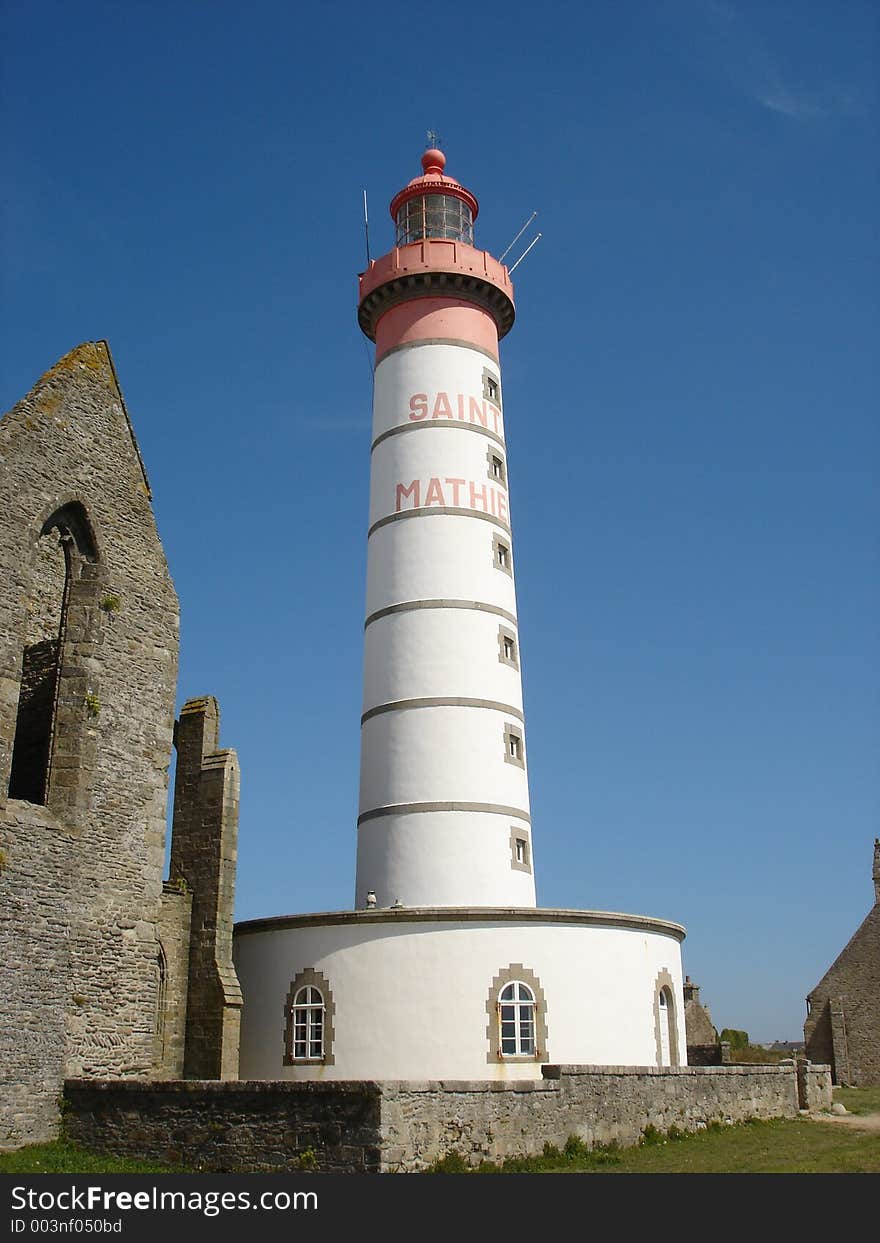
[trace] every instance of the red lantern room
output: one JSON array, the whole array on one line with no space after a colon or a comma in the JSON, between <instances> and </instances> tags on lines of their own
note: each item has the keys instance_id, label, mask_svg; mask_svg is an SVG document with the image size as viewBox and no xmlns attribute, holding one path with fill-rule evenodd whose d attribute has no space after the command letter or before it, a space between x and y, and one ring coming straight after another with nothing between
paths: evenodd
<instances>
[{"instance_id":1,"label":"red lantern room","mask_svg":"<svg viewBox=\"0 0 880 1243\"><path fill-rule=\"evenodd\" d=\"M447 238L473 245L473 223L478 213L478 203L473 195L452 178L444 175L445 156L439 149L431 148L422 155L423 176L415 178L390 203L390 212L396 226L396 245L402 246L428 238Z\"/></svg>"},{"instance_id":2,"label":"red lantern room","mask_svg":"<svg viewBox=\"0 0 880 1243\"><path fill-rule=\"evenodd\" d=\"M474 248L473 229L479 206L474 195L453 178L444 173L445 155L433 146L422 155L422 175L411 180L390 202L390 213L396 228L394 248L373 261L361 276L358 316L362 331L377 344L377 361L396 341L401 325L387 313L402 304L430 299L448 304L473 304L490 313L496 342L511 329L515 315L512 284L507 268L488 253Z\"/></svg>"}]
</instances>

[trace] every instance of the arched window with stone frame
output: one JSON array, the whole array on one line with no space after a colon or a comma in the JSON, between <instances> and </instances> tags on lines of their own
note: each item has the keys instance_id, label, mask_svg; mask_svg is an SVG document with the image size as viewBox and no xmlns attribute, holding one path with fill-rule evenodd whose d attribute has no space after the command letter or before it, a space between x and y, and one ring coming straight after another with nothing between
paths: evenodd
<instances>
[{"instance_id":1,"label":"arched window with stone frame","mask_svg":"<svg viewBox=\"0 0 880 1243\"><path fill-rule=\"evenodd\" d=\"M83 773L83 731L100 709L100 696L83 671L93 636L89 620L99 602L99 559L94 531L83 503L73 498L53 510L43 522L32 551L30 587L22 635L21 671L8 784L8 797L40 805L76 804ZM53 770L66 769L65 780L53 790ZM67 651L69 635L75 635L76 657Z\"/></svg>"},{"instance_id":2,"label":"arched window with stone frame","mask_svg":"<svg viewBox=\"0 0 880 1243\"><path fill-rule=\"evenodd\" d=\"M677 1010L675 1002L675 983L669 971L663 967L658 973L654 986L653 1010L656 1060L658 1068L680 1066Z\"/></svg>"},{"instance_id":3,"label":"arched window with stone frame","mask_svg":"<svg viewBox=\"0 0 880 1243\"><path fill-rule=\"evenodd\" d=\"M328 981L320 972L308 967L297 974L291 983L285 1005L285 1026L283 1064L288 1066L315 1064L332 1065L335 1061L333 1052L335 1004Z\"/></svg>"},{"instance_id":4,"label":"arched window with stone frame","mask_svg":"<svg viewBox=\"0 0 880 1243\"><path fill-rule=\"evenodd\" d=\"M500 1062L545 1062L549 1060L546 1000L539 980L535 973L522 964L514 963L502 970L492 981L486 1006L488 1018L487 1034L488 1044L487 1062L494 1064Z\"/></svg>"}]
</instances>

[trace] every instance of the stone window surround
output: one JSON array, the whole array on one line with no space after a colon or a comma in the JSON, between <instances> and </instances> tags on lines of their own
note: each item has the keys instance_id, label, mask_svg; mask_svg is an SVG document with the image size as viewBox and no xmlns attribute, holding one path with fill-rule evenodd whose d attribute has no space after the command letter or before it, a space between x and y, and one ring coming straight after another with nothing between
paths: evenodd
<instances>
[{"instance_id":1,"label":"stone window surround","mask_svg":"<svg viewBox=\"0 0 880 1243\"><path fill-rule=\"evenodd\" d=\"M666 967L660 969L655 980L653 1003L655 1043L657 1066L662 1068L661 1023L660 1007L659 1003L661 991L666 990L668 997L667 1011L669 1026L670 1058L669 1066L679 1067L678 1016L675 1000L675 982Z\"/></svg>"},{"instance_id":2,"label":"stone window surround","mask_svg":"<svg viewBox=\"0 0 880 1243\"><path fill-rule=\"evenodd\" d=\"M511 864L512 869L532 874L530 835L522 826L511 826L510 834ZM520 862L517 856L517 842L524 842L524 859Z\"/></svg>"},{"instance_id":3,"label":"stone window surround","mask_svg":"<svg viewBox=\"0 0 880 1243\"><path fill-rule=\"evenodd\" d=\"M507 489L507 480L506 461L503 453L496 449L491 444L487 450L486 454L487 466L487 476L492 482ZM496 461L500 463L500 473L496 474L494 468L494 464Z\"/></svg>"},{"instance_id":4,"label":"stone window surround","mask_svg":"<svg viewBox=\"0 0 880 1243\"><path fill-rule=\"evenodd\" d=\"M493 551L493 567L506 573L512 577L512 550L509 541L506 542L497 535L493 535L492 545ZM504 562L501 561L500 549L504 549L506 554Z\"/></svg>"},{"instance_id":5,"label":"stone window surround","mask_svg":"<svg viewBox=\"0 0 880 1243\"><path fill-rule=\"evenodd\" d=\"M550 1060L548 1049L548 1033L546 1017L546 998L537 975L521 963L512 963L499 972L492 981L486 1006L488 1018L487 1035L488 1042L487 1063L491 1064L515 1062L527 1063L546 1062ZM535 1001L535 1053L530 1055L504 1055L501 1050L500 1011L500 994L503 988L514 982L523 983L530 989Z\"/></svg>"},{"instance_id":6,"label":"stone window surround","mask_svg":"<svg viewBox=\"0 0 880 1243\"><path fill-rule=\"evenodd\" d=\"M499 624L498 633L499 657L499 662L512 668L519 672L518 647L516 634L511 630ZM505 640L509 640L513 645L513 652L512 656L508 656L505 651Z\"/></svg>"},{"instance_id":7,"label":"stone window surround","mask_svg":"<svg viewBox=\"0 0 880 1243\"><path fill-rule=\"evenodd\" d=\"M168 969L167 956L161 940L157 938L156 971L156 989L154 1035L156 1044L156 1058L158 1065L163 1065L166 1054L167 1003Z\"/></svg>"},{"instance_id":8,"label":"stone window surround","mask_svg":"<svg viewBox=\"0 0 880 1243\"><path fill-rule=\"evenodd\" d=\"M43 800L37 805L47 807L63 825L74 824L91 799L90 790L97 750L95 723L82 717L83 694L90 691L100 703L100 680L94 672L94 644L101 642L100 629L92 619L100 617L98 602L106 587L95 528L85 501L77 492L59 495L44 511L38 523L36 539L57 535L64 551L66 568L59 637L59 659ZM72 779L72 783L53 789L52 773L59 731L64 733L65 768ZM3 759L0 781L8 788L15 745L17 701L10 721L12 743ZM80 635L75 653L65 646L68 630ZM34 564L36 543L28 561L31 568Z\"/></svg>"},{"instance_id":9,"label":"stone window surround","mask_svg":"<svg viewBox=\"0 0 880 1243\"><path fill-rule=\"evenodd\" d=\"M336 1062L333 1051L335 1004L331 989L325 976L311 968L305 968L298 973L291 982L284 1009L284 1034L283 1065L290 1066L313 1065L332 1065ZM294 1028L293 1015L294 1000L301 989L307 986L317 988L321 993L324 1001L323 1056L319 1058L294 1058L293 1053Z\"/></svg>"},{"instance_id":10,"label":"stone window surround","mask_svg":"<svg viewBox=\"0 0 880 1243\"><path fill-rule=\"evenodd\" d=\"M484 366L482 370L482 386L484 398L491 401L501 410L502 404L500 376L499 374ZM490 390L490 380L494 385L496 390L493 396Z\"/></svg>"},{"instance_id":11,"label":"stone window surround","mask_svg":"<svg viewBox=\"0 0 880 1243\"><path fill-rule=\"evenodd\" d=\"M522 728L509 722L505 722L503 734L504 742L504 757L505 762L525 769L525 752ZM517 740L519 744L519 755L511 755L511 744L513 740Z\"/></svg>"}]
</instances>

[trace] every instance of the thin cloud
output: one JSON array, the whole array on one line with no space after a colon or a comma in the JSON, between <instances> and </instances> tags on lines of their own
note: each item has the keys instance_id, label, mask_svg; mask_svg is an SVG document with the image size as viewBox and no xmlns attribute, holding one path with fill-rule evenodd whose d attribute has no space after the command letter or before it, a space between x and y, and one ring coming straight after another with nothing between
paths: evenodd
<instances>
[{"instance_id":1,"label":"thin cloud","mask_svg":"<svg viewBox=\"0 0 880 1243\"><path fill-rule=\"evenodd\" d=\"M796 96L781 83L766 89L756 88L754 95L755 100L768 109L795 120L807 121L829 115L826 109L805 98Z\"/></svg>"},{"instance_id":2,"label":"thin cloud","mask_svg":"<svg viewBox=\"0 0 880 1243\"><path fill-rule=\"evenodd\" d=\"M796 122L806 123L835 115L853 115L861 110L852 94L834 96L800 89L791 82L759 31L732 5L723 0L691 0L691 9L696 11L699 27L695 33L701 59L722 74L739 91L761 107Z\"/></svg>"}]
</instances>

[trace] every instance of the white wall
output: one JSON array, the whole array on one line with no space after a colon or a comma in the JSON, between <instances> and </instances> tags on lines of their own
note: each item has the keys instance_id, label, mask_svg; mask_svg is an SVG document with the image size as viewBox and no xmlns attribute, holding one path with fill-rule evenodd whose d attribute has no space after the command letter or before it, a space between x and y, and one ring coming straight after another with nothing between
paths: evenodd
<instances>
[{"instance_id":1,"label":"white wall","mask_svg":"<svg viewBox=\"0 0 880 1243\"><path fill-rule=\"evenodd\" d=\"M417 393L426 393L430 397L439 392L459 393L482 398L484 366L500 377L498 364L480 351L447 344L431 344L400 350L386 356L375 370L373 434L374 439L391 428L410 422L410 397ZM503 413L500 431L503 437Z\"/></svg>"},{"instance_id":2,"label":"white wall","mask_svg":"<svg viewBox=\"0 0 880 1243\"><path fill-rule=\"evenodd\" d=\"M686 1063L680 948L677 936L637 928L629 929L570 922L487 922L368 922L236 934L235 961L244 996L240 1072L242 1078L433 1079L540 1078L538 1063L488 1061L487 1002L494 977L512 963L521 963L538 977L546 998L547 1048L542 1060L557 1063L654 1066L657 1062L654 1016L655 981L663 969L673 980L681 1065ZM335 1005L334 1066L282 1066L285 1000L296 973L310 966L327 977Z\"/></svg>"},{"instance_id":3,"label":"white wall","mask_svg":"<svg viewBox=\"0 0 880 1243\"><path fill-rule=\"evenodd\" d=\"M523 710L520 673L499 659L499 627L513 634L518 642L516 627L509 620L492 613L463 609L436 609L407 612L388 615L371 624L365 632L364 689L363 710L409 696L428 697L451 694L450 687L461 686L463 694L513 705ZM390 650L394 653L394 661L384 658Z\"/></svg>"},{"instance_id":4,"label":"white wall","mask_svg":"<svg viewBox=\"0 0 880 1243\"><path fill-rule=\"evenodd\" d=\"M500 407L485 397L484 368L500 381L500 367L483 353L463 346L426 343L388 353L375 371L374 437L402 428L373 446L369 526L391 517L369 537L366 615L411 602L433 601L435 606L391 614L371 621L365 630L364 713L391 704L399 705L367 719L362 726L360 814L411 804L481 804L481 808L404 810L366 819L360 824L355 904L363 907L367 890L374 890L380 907L400 899L406 905L535 905L533 876L511 866L510 828L521 817L493 814L496 806L529 813L527 767L505 762L504 725L512 724L525 739L520 671L499 660L499 626L513 634L519 651L514 576L496 566L492 537L500 537L516 559L509 523L508 471ZM425 707L403 703L426 698L478 701ZM436 603L449 601L500 608L508 616ZM504 480L493 479L487 453L504 460ZM417 482L419 503L414 517L415 495L405 494ZM438 513L439 507L471 512ZM442 407L451 417L432 417ZM449 405L437 405L441 392Z\"/></svg>"},{"instance_id":5,"label":"white wall","mask_svg":"<svg viewBox=\"0 0 880 1243\"><path fill-rule=\"evenodd\" d=\"M460 906L462 894L466 905L482 905L482 895L496 887L499 873L508 872L507 890L511 907L535 907L535 881L533 873L511 868L511 830L526 840L531 855L531 831L528 822L511 815L438 811L430 814L407 814L367 821L360 826L358 842L358 875L364 888L357 896L362 907L367 889L374 889L380 906L390 906L399 900L404 906L424 906L423 893L431 892L433 906ZM426 872L426 859L430 859L430 873ZM424 836L431 836L428 850Z\"/></svg>"},{"instance_id":6,"label":"white wall","mask_svg":"<svg viewBox=\"0 0 880 1243\"><path fill-rule=\"evenodd\" d=\"M435 515L397 521L376 530L370 538L368 549L367 616L379 610L402 602L425 599L452 599L476 601L495 605L516 615L514 578L493 566L493 535L504 536L500 528L488 522L457 515ZM516 547L513 543L513 564L516 571Z\"/></svg>"},{"instance_id":7,"label":"white wall","mask_svg":"<svg viewBox=\"0 0 880 1243\"><path fill-rule=\"evenodd\" d=\"M496 710L442 706L384 713L365 722L362 732L361 810L411 802L428 801L483 802L528 810L526 773L520 766L505 762L504 729L510 715ZM376 756L382 757L381 763L369 763Z\"/></svg>"}]
</instances>

